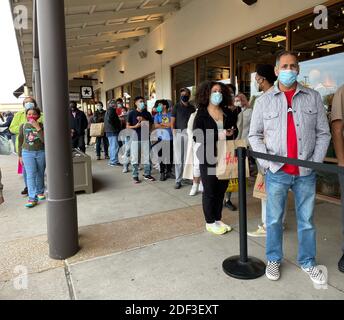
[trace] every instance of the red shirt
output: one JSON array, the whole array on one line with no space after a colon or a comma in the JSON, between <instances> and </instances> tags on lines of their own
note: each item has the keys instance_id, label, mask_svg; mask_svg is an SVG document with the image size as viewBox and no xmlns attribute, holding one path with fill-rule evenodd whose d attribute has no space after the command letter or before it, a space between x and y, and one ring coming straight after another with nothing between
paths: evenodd
<instances>
[{"instance_id":1,"label":"red shirt","mask_svg":"<svg viewBox=\"0 0 344 320\"><path fill-rule=\"evenodd\" d=\"M288 158L291 158L298 159L298 146L296 130L294 120L292 108L292 99L296 92L296 89L290 91L284 92L288 102L288 106L287 127L287 154ZM282 168L283 171L288 174L293 175L298 175L300 174L298 166L295 166L286 164Z\"/></svg>"}]
</instances>

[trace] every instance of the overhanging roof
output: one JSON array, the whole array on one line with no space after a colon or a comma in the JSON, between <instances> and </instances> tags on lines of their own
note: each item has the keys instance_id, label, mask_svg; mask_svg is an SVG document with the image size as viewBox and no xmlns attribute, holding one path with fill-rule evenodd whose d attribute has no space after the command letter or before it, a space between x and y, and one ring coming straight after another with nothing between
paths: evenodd
<instances>
[{"instance_id":1,"label":"overhanging roof","mask_svg":"<svg viewBox=\"0 0 344 320\"><path fill-rule=\"evenodd\" d=\"M65 0L66 29L69 77L89 75L95 73L102 67L151 31L163 22L167 15L180 9L181 4L192 0L70 0ZM24 5L28 8L29 18L28 29L16 30L19 49L27 85L32 86L33 51L33 0L10 0L12 9L19 5Z\"/></svg>"}]
</instances>

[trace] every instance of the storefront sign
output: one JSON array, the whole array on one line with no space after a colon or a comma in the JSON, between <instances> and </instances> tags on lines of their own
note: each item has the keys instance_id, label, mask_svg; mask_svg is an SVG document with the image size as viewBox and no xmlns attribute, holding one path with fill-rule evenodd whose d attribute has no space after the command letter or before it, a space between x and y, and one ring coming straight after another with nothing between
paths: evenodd
<instances>
[{"instance_id":1,"label":"storefront sign","mask_svg":"<svg viewBox=\"0 0 344 320\"><path fill-rule=\"evenodd\" d=\"M93 87L91 86L82 86L81 89L81 99L92 99L93 97Z\"/></svg>"}]
</instances>

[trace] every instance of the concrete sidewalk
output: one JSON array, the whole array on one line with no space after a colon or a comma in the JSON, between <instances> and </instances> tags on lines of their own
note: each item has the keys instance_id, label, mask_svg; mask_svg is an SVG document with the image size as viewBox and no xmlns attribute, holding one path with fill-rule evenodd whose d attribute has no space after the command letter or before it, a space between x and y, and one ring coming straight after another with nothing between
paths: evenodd
<instances>
[{"instance_id":1,"label":"concrete sidewalk","mask_svg":"<svg viewBox=\"0 0 344 320\"><path fill-rule=\"evenodd\" d=\"M337 263L341 250L341 232L340 209L338 205L317 201L315 219L318 230L318 263L327 266L329 274L328 290L316 290L306 274L301 271L296 264L297 248L297 237L293 204L289 205L284 245L286 258L282 267L282 279L277 282L271 282L264 277L251 281L240 281L226 276L222 270L222 263L227 257L239 254L238 214L224 209L224 221L233 225L235 231L223 236L214 236L204 231L204 220L201 205L201 196L189 197L189 186L175 191L173 181L149 183L145 182L137 186L133 185L130 174L121 174L121 168L110 168L105 161L93 161L93 171L96 193L90 195L78 194L78 207L81 251L75 256L65 261L55 261L48 258L48 246L46 236L46 207L44 203L32 210L24 209L25 199L20 196L23 185L21 178L16 175L16 157L0 157L5 189L5 205L0 207L0 299L226 299L344 299L344 275L337 270ZM248 204L248 230L256 229L260 217L260 201L249 197ZM265 238L251 239L249 241L249 254L265 260ZM22 271L18 266L26 267L29 273L27 289L18 290L19 276ZM235 203L237 195L232 195Z\"/></svg>"}]
</instances>

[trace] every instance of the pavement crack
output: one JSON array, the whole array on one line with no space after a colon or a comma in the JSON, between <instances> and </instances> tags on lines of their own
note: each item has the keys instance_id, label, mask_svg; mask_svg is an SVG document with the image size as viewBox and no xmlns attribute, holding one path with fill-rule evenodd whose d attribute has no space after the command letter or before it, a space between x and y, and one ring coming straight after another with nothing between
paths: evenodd
<instances>
[{"instance_id":1,"label":"pavement crack","mask_svg":"<svg viewBox=\"0 0 344 320\"><path fill-rule=\"evenodd\" d=\"M64 268L66 279L67 284L70 298L72 300L76 300L76 296L75 291L73 284L70 267L66 259L64 262Z\"/></svg>"}]
</instances>

